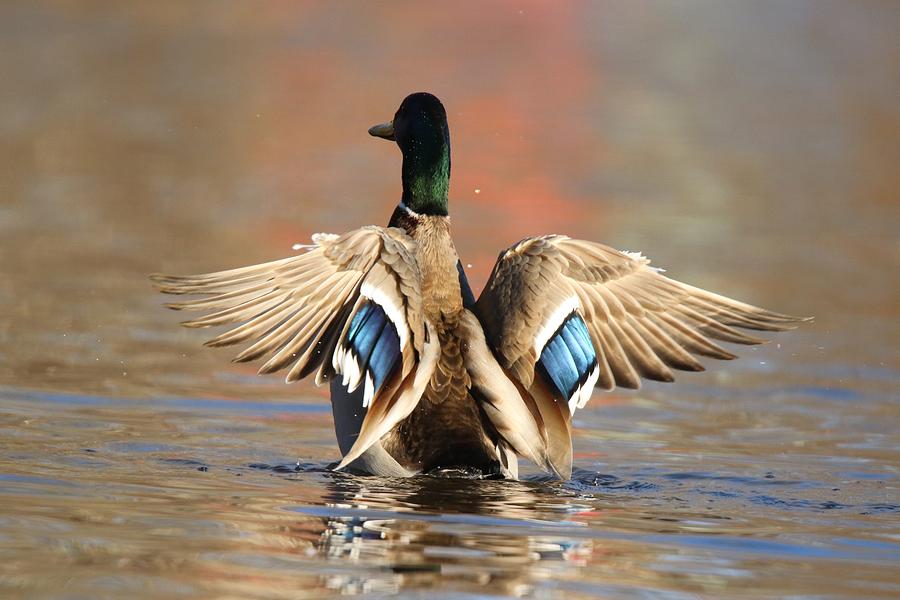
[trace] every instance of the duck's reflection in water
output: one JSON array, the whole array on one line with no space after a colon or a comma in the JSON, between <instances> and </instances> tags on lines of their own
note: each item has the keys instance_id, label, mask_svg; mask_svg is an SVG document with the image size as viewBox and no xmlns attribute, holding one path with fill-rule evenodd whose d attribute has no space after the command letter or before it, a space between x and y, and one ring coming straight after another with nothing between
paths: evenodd
<instances>
[{"instance_id":1,"label":"duck's reflection in water","mask_svg":"<svg viewBox=\"0 0 900 600\"><path fill-rule=\"evenodd\" d=\"M527 595L536 581L550 577L556 578L587 563L592 553L592 541L575 535L582 526L569 518L575 513L586 509L534 483L427 477L398 480L372 477L337 476L329 486L329 503L312 511L321 511L325 525L316 548L321 555L346 567L348 562L358 567L352 571L342 568L323 576L323 585L342 594L397 591L409 587L453 586L514 595Z\"/></svg>"}]
</instances>

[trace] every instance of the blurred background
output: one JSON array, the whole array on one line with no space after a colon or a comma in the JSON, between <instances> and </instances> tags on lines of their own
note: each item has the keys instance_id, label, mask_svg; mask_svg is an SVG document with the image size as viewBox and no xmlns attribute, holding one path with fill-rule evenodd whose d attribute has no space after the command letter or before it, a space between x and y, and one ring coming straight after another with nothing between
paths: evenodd
<instances>
[{"instance_id":1,"label":"blurred background","mask_svg":"<svg viewBox=\"0 0 900 600\"><path fill-rule=\"evenodd\" d=\"M85 597L229 595L270 597L415 590L428 586L460 593L606 595L645 593L884 595L898 594L897 498L900 348L900 4L888 1L493 2L421 3L231 2L58 2L41 0L0 5L0 472L5 517L0 544L0 591L34 597L70 591ZM576 423L577 483L555 488L536 480L510 488L477 488L494 499L481 503L421 484L413 490L333 479L322 468L337 456L326 393L306 381L286 387L279 376L256 378L254 365L229 365L233 351L202 349L207 332L184 331L147 282L149 272L202 273L284 257L316 231L341 232L367 224L385 224L400 195L400 151L365 131L392 116L404 95L430 90L447 106L453 145L451 203L455 240L477 295L499 251L525 236L555 232L642 252L678 279L782 312L815 316L815 323L759 348L739 348L743 359L635 392L598 393ZM465 516L436 533L432 522L376 515L327 512L325 507L361 505ZM507 518L514 534L484 539L484 515ZM282 473L277 467L299 458L312 470ZM526 530L541 519L574 528ZM355 555L334 540L368 549ZM713 534L734 536L716 547Z\"/></svg>"}]
</instances>

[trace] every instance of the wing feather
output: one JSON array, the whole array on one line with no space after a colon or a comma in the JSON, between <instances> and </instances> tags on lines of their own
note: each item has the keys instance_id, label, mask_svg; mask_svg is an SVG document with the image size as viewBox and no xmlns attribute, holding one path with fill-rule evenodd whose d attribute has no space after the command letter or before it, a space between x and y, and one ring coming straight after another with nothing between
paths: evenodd
<instances>
[{"instance_id":1,"label":"wing feather","mask_svg":"<svg viewBox=\"0 0 900 600\"><path fill-rule=\"evenodd\" d=\"M685 349L693 354L724 360L730 360L738 357L701 334L698 330L692 328L672 315L664 312L657 312L649 315L649 320L655 323Z\"/></svg>"},{"instance_id":2,"label":"wing feather","mask_svg":"<svg viewBox=\"0 0 900 600\"><path fill-rule=\"evenodd\" d=\"M486 413L513 449L565 477L571 468L571 411L586 404L591 384L611 391L614 387L639 388L642 378L664 381L674 380L672 369L697 371L704 368L694 355L729 360L736 356L718 345L716 341L755 345L766 340L746 334L742 330L779 331L790 329L804 319L769 311L670 279L649 265L650 261L637 253L627 253L599 244L553 235L525 239L502 253L484 290L473 309L484 329L486 341L501 368L515 385L525 406L534 406L530 414L541 435L534 448L511 442L510 423L525 432L523 406L507 403L505 412L493 405Z\"/></svg>"},{"instance_id":3,"label":"wing feather","mask_svg":"<svg viewBox=\"0 0 900 600\"><path fill-rule=\"evenodd\" d=\"M615 324L609 322L599 323L597 329L600 334L601 347L606 348L606 356L610 366L616 386L631 389L636 389L640 387L640 378L634 366L629 360L621 342L613 328Z\"/></svg>"},{"instance_id":4,"label":"wing feather","mask_svg":"<svg viewBox=\"0 0 900 600\"><path fill-rule=\"evenodd\" d=\"M525 386L531 385L534 367L542 350L533 343L542 327L554 329L555 310L561 303L560 298L576 297L578 302L577 312L583 317L594 343L600 372L596 385L603 387L638 387L641 377L666 381L674 379L671 369L702 371L702 366L693 355L724 359L734 358L733 354L718 346L714 340L742 344L757 344L766 341L739 330L780 331L791 329L804 319L770 311L670 279L649 265L650 261L638 253L624 253L600 244L551 235L525 239L501 254L484 291L474 307L485 328L488 341L504 368L510 369Z\"/></svg>"},{"instance_id":5,"label":"wing feather","mask_svg":"<svg viewBox=\"0 0 900 600\"><path fill-rule=\"evenodd\" d=\"M236 326L206 342L211 346L224 346L250 341L250 345L236 356L235 361L266 359L258 371L262 374L287 369L286 381L290 382L316 372L316 383L321 386L352 365L358 372L351 375L366 383L368 410L354 443L342 439L342 448L350 447L347 464L364 451L411 412L434 369L436 335L429 346L428 326L421 312L421 277L415 255L415 242L401 229L368 226L342 235L316 234L304 253L276 261L208 274L187 276L155 275L150 277L161 292L172 294L194 294L202 297L168 304L175 310L213 311L183 323L186 327ZM377 333L361 365L356 362L347 343L352 317L371 301L381 307L388 320ZM336 401L350 401L359 394L339 394ZM352 414L353 409L335 413Z\"/></svg>"},{"instance_id":6,"label":"wing feather","mask_svg":"<svg viewBox=\"0 0 900 600\"><path fill-rule=\"evenodd\" d=\"M636 330L651 347L653 353L667 365L680 370L693 371L702 371L703 367L686 349L679 344L667 333L655 324L646 314L644 318L629 317L628 322Z\"/></svg>"},{"instance_id":7,"label":"wing feather","mask_svg":"<svg viewBox=\"0 0 900 600\"><path fill-rule=\"evenodd\" d=\"M548 351L547 364L562 369L557 381L571 381L569 354L576 361L574 367L582 378L588 372L573 340L563 339L569 353L556 356L558 349L545 350L553 336L566 334L559 327L571 313L569 302L576 301L574 311L583 319L596 353L596 386L638 388L642 378L673 381L672 369L695 371L704 369L694 355L729 360L736 356L718 345L716 341L744 344L762 344L765 340L740 330L784 331L807 319L773 312L670 279L649 265L650 261L637 253L624 253L600 244L571 239L564 236L552 235L525 239L502 253L474 310L484 326L487 341L500 363L528 391L536 384L535 367L543 351ZM546 375L544 383L557 403L565 400ZM547 394L532 393L538 400Z\"/></svg>"},{"instance_id":8,"label":"wing feather","mask_svg":"<svg viewBox=\"0 0 900 600\"><path fill-rule=\"evenodd\" d=\"M249 319L244 323L224 333L205 342L205 346L218 347L236 344L250 339L270 330L286 320L300 309L288 297L284 297L280 303L268 308L264 308L256 315ZM189 323L188 327L206 327L211 325L194 325ZM219 323L212 323L213 326Z\"/></svg>"},{"instance_id":9,"label":"wing feather","mask_svg":"<svg viewBox=\"0 0 900 600\"><path fill-rule=\"evenodd\" d=\"M630 314L625 316L620 320L612 320L610 324L617 338L622 340L622 345L630 362L640 374L644 378L653 380L671 382L674 378L671 372L640 334L632 326L630 322L633 318Z\"/></svg>"},{"instance_id":10,"label":"wing feather","mask_svg":"<svg viewBox=\"0 0 900 600\"><path fill-rule=\"evenodd\" d=\"M220 310L202 317L183 322L182 325L194 328L205 327L238 323L263 313L283 303L287 298L286 294L273 290L259 297L245 301L230 308ZM186 307L176 307L181 310Z\"/></svg>"}]
</instances>

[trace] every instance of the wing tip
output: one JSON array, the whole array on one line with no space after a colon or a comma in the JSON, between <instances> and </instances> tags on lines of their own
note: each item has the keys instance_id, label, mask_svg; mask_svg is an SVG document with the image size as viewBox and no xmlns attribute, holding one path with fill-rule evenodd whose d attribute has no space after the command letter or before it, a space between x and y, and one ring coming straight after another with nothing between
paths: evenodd
<instances>
[{"instance_id":1,"label":"wing tip","mask_svg":"<svg viewBox=\"0 0 900 600\"><path fill-rule=\"evenodd\" d=\"M206 328L212 326L208 324L203 322L203 318L199 319L195 319L183 321L180 322L180 325L184 327L193 329ZM182 310L182 308L173 308L173 310Z\"/></svg>"},{"instance_id":2,"label":"wing tip","mask_svg":"<svg viewBox=\"0 0 900 600\"><path fill-rule=\"evenodd\" d=\"M788 323L795 323L812 322L816 318L813 316L800 316L792 315L770 311L763 311L763 316L772 319L776 319L781 322Z\"/></svg>"},{"instance_id":3,"label":"wing tip","mask_svg":"<svg viewBox=\"0 0 900 600\"><path fill-rule=\"evenodd\" d=\"M641 389L641 382L639 378L635 380L628 378L621 381L616 380L616 387L633 390L637 390Z\"/></svg>"},{"instance_id":4,"label":"wing tip","mask_svg":"<svg viewBox=\"0 0 900 600\"><path fill-rule=\"evenodd\" d=\"M262 352L255 352L251 354L247 354L244 351L233 358L229 361L233 364L238 364L243 363L250 362L254 360L263 354ZM224 344L221 345L224 346Z\"/></svg>"},{"instance_id":5,"label":"wing tip","mask_svg":"<svg viewBox=\"0 0 900 600\"><path fill-rule=\"evenodd\" d=\"M189 276L179 276L162 273L150 273L148 278L154 288L161 293L168 294L183 294L188 293L181 288L189 283L192 278Z\"/></svg>"},{"instance_id":6,"label":"wing tip","mask_svg":"<svg viewBox=\"0 0 900 600\"><path fill-rule=\"evenodd\" d=\"M544 454L542 468L546 471L556 476L559 480L564 481L571 479L573 464L573 459L571 449L568 453L564 453L560 456L553 457L549 451Z\"/></svg>"},{"instance_id":7,"label":"wing tip","mask_svg":"<svg viewBox=\"0 0 900 600\"><path fill-rule=\"evenodd\" d=\"M179 287L175 284L159 282L160 283L153 283L153 285L159 293L170 295L183 295L188 293Z\"/></svg>"}]
</instances>

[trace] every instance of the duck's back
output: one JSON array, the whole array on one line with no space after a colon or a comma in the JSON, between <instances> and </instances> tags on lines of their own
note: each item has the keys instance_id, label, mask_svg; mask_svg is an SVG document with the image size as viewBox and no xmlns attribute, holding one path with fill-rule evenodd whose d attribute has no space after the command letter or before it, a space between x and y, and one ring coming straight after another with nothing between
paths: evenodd
<instances>
[{"instance_id":1,"label":"duck's back","mask_svg":"<svg viewBox=\"0 0 900 600\"><path fill-rule=\"evenodd\" d=\"M421 295L424 315L434 325L440 340L440 357L432 377L415 410L382 440L383 447L405 467L426 472L439 467L463 466L490 469L496 462L494 444L485 428L486 423L476 401L470 395L471 382L463 359L463 339L459 326L468 298L472 297L464 275L458 268L459 258L451 237L449 217L419 215L400 205L392 216L390 226L403 228L416 242L416 252L422 279Z\"/></svg>"}]
</instances>

